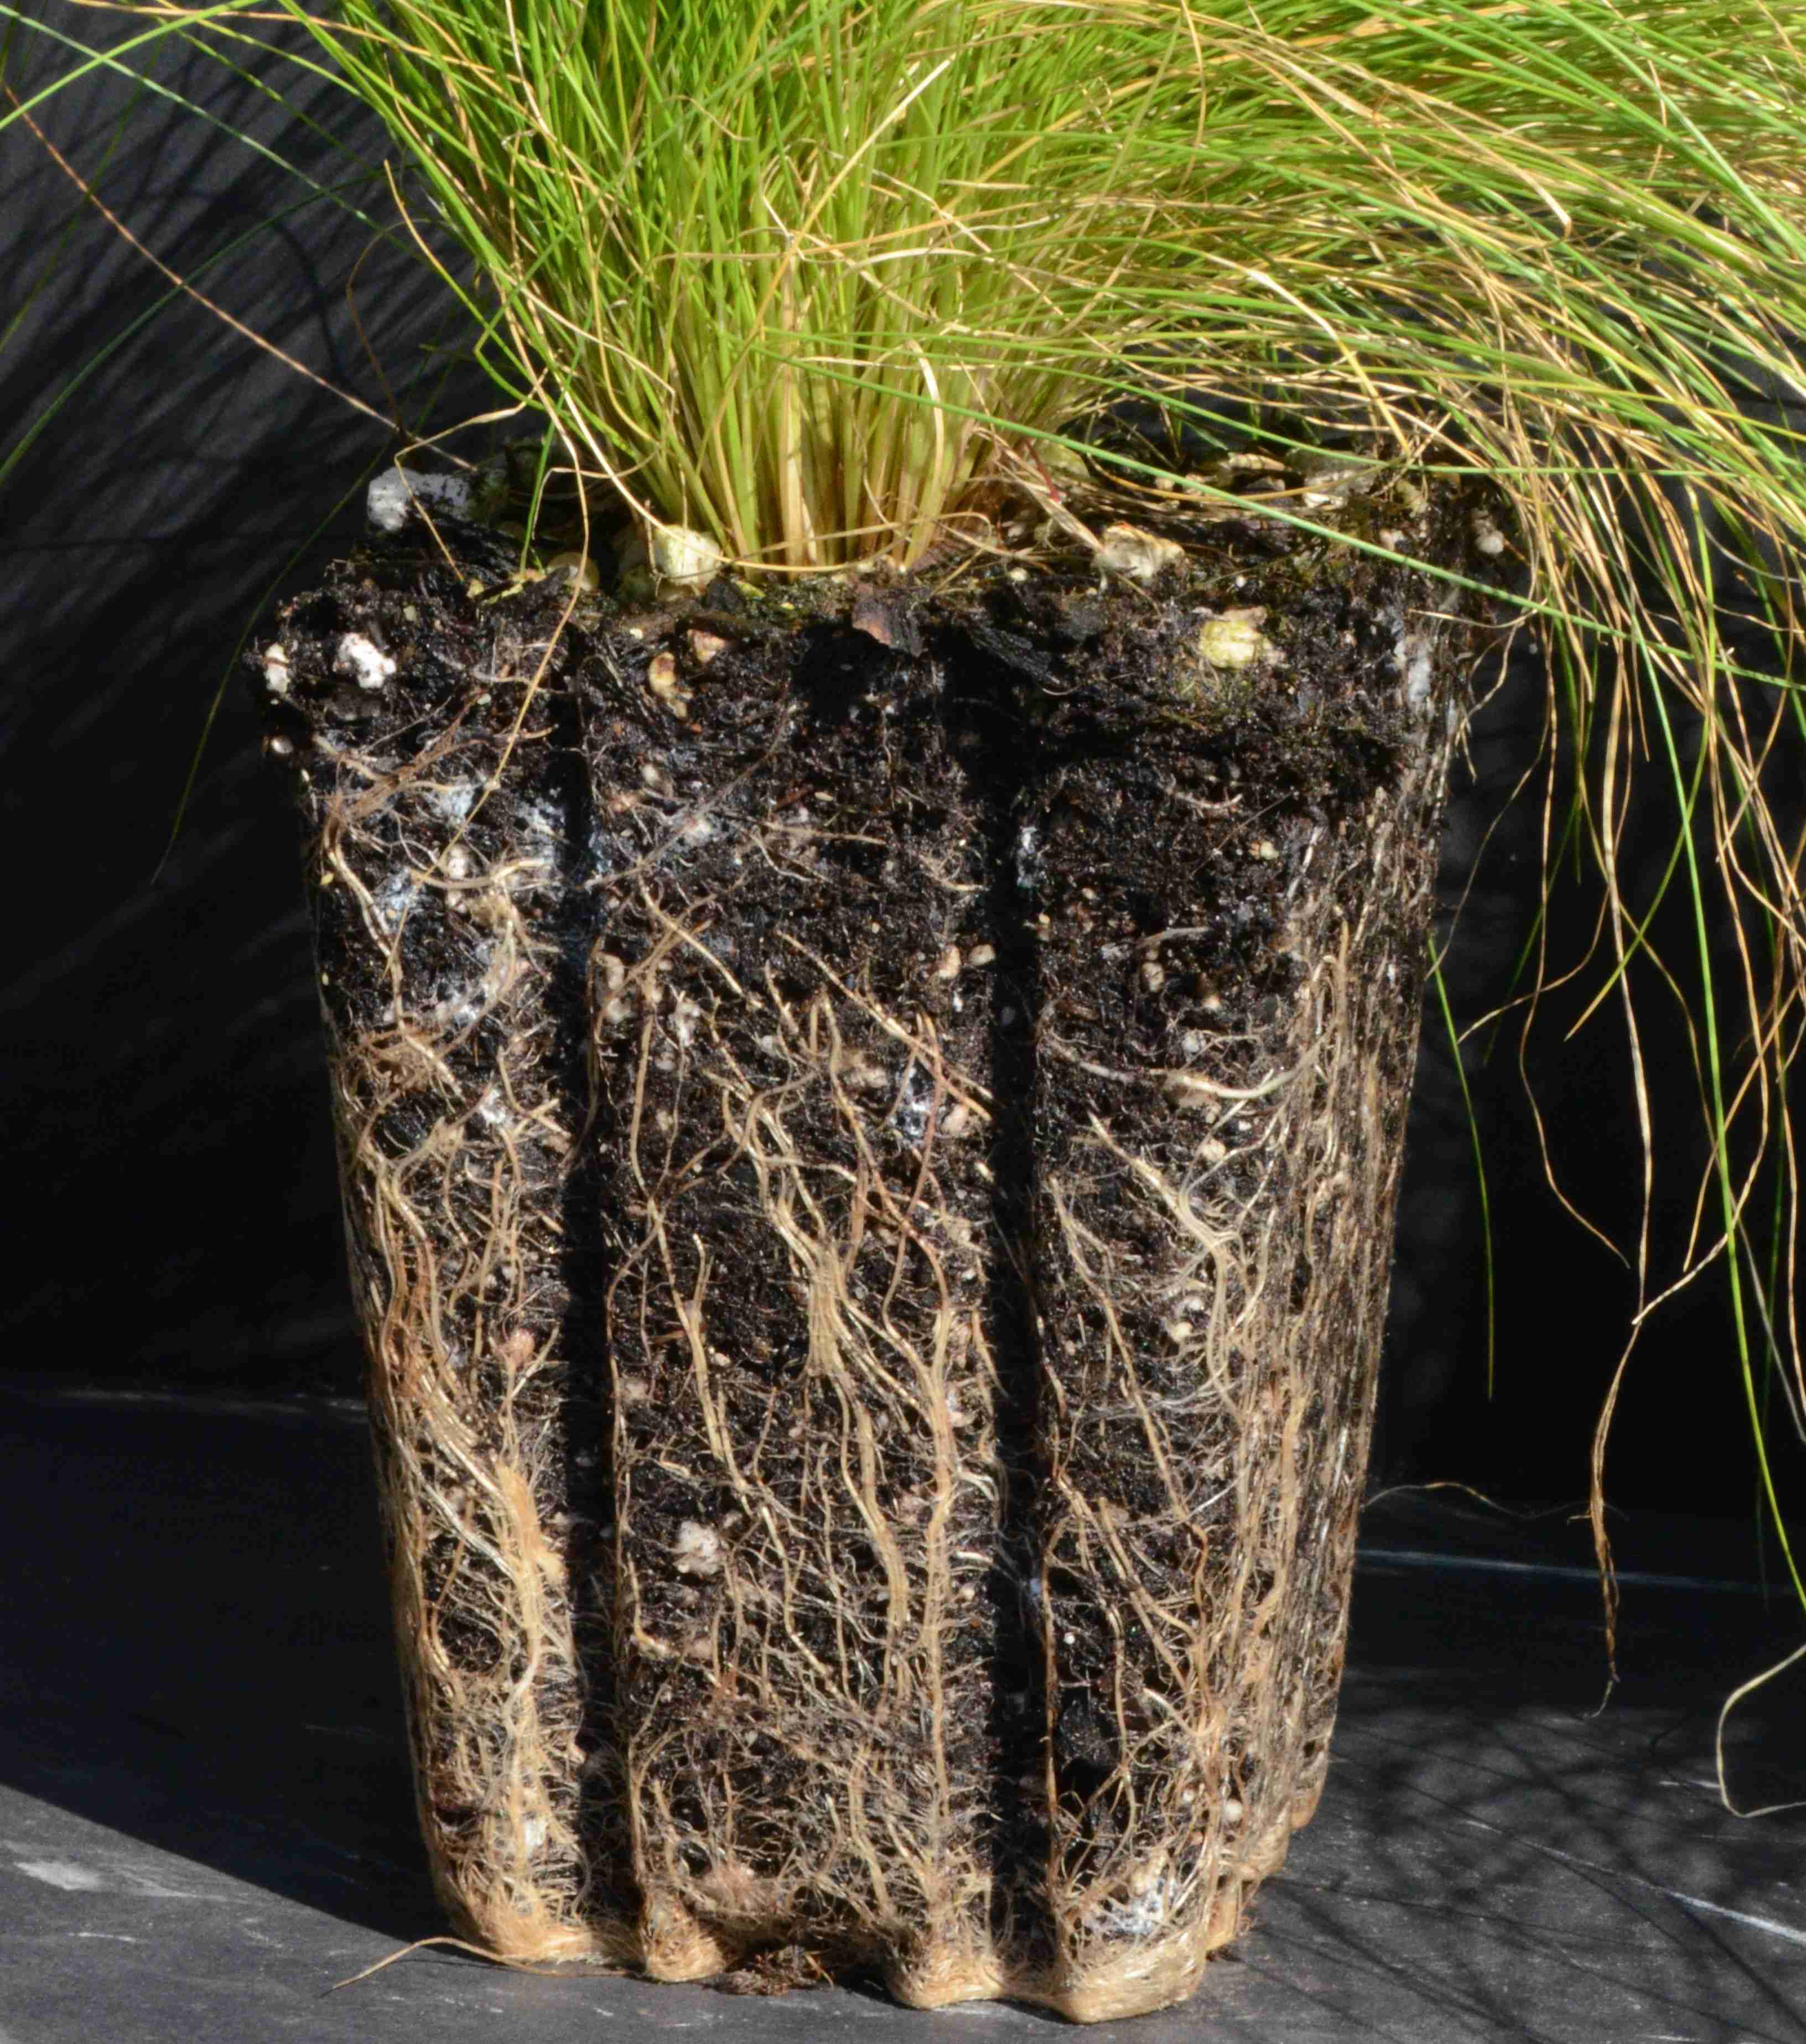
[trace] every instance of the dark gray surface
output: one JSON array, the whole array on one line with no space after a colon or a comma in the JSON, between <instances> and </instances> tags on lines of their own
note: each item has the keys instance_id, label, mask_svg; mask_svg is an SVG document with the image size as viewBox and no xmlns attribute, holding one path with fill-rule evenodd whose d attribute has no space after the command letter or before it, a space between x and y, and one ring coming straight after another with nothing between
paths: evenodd
<instances>
[{"instance_id":1,"label":"dark gray surface","mask_svg":"<svg viewBox=\"0 0 1806 2044\"><path fill-rule=\"evenodd\" d=\"M83 1394L17 1379L0 1384L1 1531L10 1562L0 1599L0 2044L192 2044L286 2038L372 2044L636 2038L687 2029L747 2041L843 2034L920 2038L1052 2031L1045 2015L994 2004L924 2016L843 1990L762 2001L605 1977L535 1978L430 1950L336 1994L331 1984L439 1925L412 1825L360 1415L355 1408ZM1623 1525L1625 1681L1600 1716L1602 1662L1583 1530L1558 1518L1518 1523L1445 1493L1382 1499L1370 1515L1336 1758L1322 1812L1265 1893L1255 1928L1188 2007L1097 2033L1298 2044L1347 2038L1732 2044L1806 2038L1806 1812L1742 1824L1720 1808L1712 1777L1712 1722L1724 1692L1798 1642L1799 1616L1744 1581L1748 1536L1733 1527L1635 1520ZM1759 1693L1731 1723L1733 1782L1748 1800L1806 1794L1800 1668Z\"/></svg>"}]
</instances>

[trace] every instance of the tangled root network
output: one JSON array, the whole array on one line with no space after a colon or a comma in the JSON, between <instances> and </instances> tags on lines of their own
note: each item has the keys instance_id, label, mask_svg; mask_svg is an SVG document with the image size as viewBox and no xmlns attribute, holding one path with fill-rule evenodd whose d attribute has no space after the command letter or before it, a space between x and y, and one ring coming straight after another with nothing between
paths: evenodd
<instances>
[{"instance_id":1,"label":"tangled root network","mask_svg":"<svg viewBox=\"0 0 1806 2044\"><path fill-rule=\"evenodd\" d=\"M273 733L300 776L347 1203L421 1818L440 1894L463 1932L501 1958L604 1961L664 1977L813 1978L874 1968L913 2005L1009 1995L1098 2019L1186 1996L1319 1796L1335 1709L1460 640L1444 594L1404 565L1359 555L1335 574L1229 533L1177 595L1101 591L1078 571L934 593L905 584L759 604L732 591L630 622L601 605L567 621L545 589L482 603L420 542L348 571L285 612L280 658L266 655Z\"/></svg>"}]
</instances>

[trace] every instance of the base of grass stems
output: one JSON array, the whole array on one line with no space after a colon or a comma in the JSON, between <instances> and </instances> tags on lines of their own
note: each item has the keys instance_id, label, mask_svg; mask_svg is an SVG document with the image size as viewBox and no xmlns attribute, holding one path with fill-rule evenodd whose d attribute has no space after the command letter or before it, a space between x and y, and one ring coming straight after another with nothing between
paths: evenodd
<instances>
[{"instance_id":1,"label":"base of grass stems","mask_svg":"<svg viewBox=\"0 0 1806 2044\"><path fill-rule=\"evenodd\" d=\"M1083 558L943 593L874 582L747 600L733 587L633 620L601 602L559 635L555 586L483 601L418 532L286 607L271 733L298 772L344 1188L421 1822L439 1893L459 1931L505 1958L589 1960L753 1988L875 1969L914 2006L1008 1995L1098 2019L1185 1996L1317 1803L1336 1700L1460 650L1446 591L1399 562L1318 548L1253 522L1219 527L1182 591L1099 590ZM1199 659L1201 613L1264 605L1269 652L1246 669ZM381 687L342 647L352 633L397 663ZM1447 557L1463 524L1445 508L1415 536Z\"/></svg>"}]
</instances>

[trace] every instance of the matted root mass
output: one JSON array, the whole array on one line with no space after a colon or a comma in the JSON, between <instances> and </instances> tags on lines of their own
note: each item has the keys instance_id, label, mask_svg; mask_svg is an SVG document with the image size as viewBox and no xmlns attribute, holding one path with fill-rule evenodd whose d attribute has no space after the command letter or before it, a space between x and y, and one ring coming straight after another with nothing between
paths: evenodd
<instances>
[{"instance_id":1,"label":"matted root mass","mask_svg":"<svg viewBox=\"0 0 1806 2044\"><path fill-rule=\"evenodd\" d=\"M1025 884L1041 932L1042 1005L1035 1078L1036 1185L1032 1251L1041 1373L1035 1528L1042 1573L1052 1834L1048 1906L1070 2013L1116 2013L1116 1998L1189 1992L1206 1953L1233 1937L1253 1887L1278 1867L1320 1792L1335 1705L1391 1253L1394 1197L1419 1014L1423 947L1446 762L1449 698L1437 690L1393 740L1392 770L1356 743L1340 762L1285 760L1246 734L1231 758L1182 729L1148 728L1143 707L1102 678L1057 701L1049 720L1050 766L1024 807Z\"/></svg>"},{"instance_id":2,"label":"matted root mass","mask_svg":"<svg viewBox=\"0 0 1806 2044\"><path fill-rule=\"evenodd\" d=\"M938 590L881 582L750 597L734 586L632 618L597 603L565 624L555 586L484 594L480 554L455 573L419 540L352 564L287 610L264 675L274 743L299 772L352 1246L423 1827L439 1888L460 1929L501 1956L623 1963L667 1979L879 1971L915 2005L1011 1995L1092 2020L1186 1995L1320 1791L1341 1659L1458 661L1429 582L1401 562L1315 551L1253 524L1217 528L1212 556L1156 595L1099 587L1082 559ZM1454 515L1417 541L1453 550Z\"/></svg>"}]
</instances>

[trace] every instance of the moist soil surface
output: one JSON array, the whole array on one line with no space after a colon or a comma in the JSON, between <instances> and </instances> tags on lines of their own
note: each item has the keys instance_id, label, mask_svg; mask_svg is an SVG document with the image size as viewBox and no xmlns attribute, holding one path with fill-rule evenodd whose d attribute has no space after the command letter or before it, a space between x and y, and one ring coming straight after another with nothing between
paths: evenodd
<instances>
[{"instance_id":1,"label":"moist soil surface","mask_svg":"<svg viewBox=\"0 0 1806 2044\"><path fill-rule=\"evenodd\" d=\"M409 530L287 606L258 671L272 748L294 772L304 813L359 1306L365 1323L424 1826L448 1906L493 1950L602 1957L753 1989L877 1965L909 2000L1025 1992L1078 2014L1118 2013L1181 1993L1315 1800L1333 1708L1416 1022L1431 864L1465 651L1443 591L1386 548L1465 559L1468 507L1412 498L1333 513L1382 546L1357 554L1252 515L1185 533L1192 558L1147 584L1101 576L1089 553L773 588L720 578L700 594L639 608L513 576L513 551L479 529ZM1152 1986L1111 1986L1142 1946Z\"/></svg>"}]
</instances>

